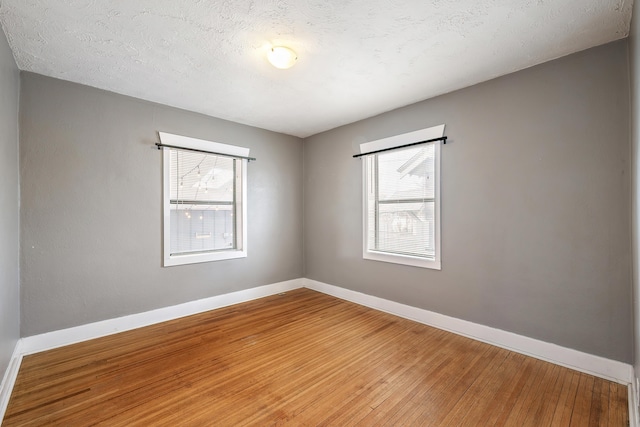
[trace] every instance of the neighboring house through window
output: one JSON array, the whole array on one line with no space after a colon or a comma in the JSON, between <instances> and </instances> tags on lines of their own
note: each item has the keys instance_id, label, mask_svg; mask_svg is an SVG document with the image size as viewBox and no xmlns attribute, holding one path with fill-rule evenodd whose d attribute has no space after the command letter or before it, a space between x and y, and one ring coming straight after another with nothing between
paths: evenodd
<instances>
[{"instance_id":1,"label":"neighboring house through window","mask_svg":"<svg viewBox=\"0 0 640 427\"><path fill-rule=\"evenodd\" d=\"M380 150L389 150L366 156L363 161L364 201L364 243L363 258L368 259L436 269L441 269L440 250L440 141L400 148L400 146L441 137L444 133L444 125L438 126L367 143L360 145L361 152L365 153Z\"/></svg>"},{"instance_id":2,"label":"neighboring house through window","mask_svg":"<svg viewBox=\"0 0 640 427\"><path fill-rule=\"evenodd\" d=\"M248 156L249 150L244 148L170 134L160 133L161 143L179 148L163 148L163 156L164 254L164 266L169 266L246 257L246 178L247 160L234 156ZM213 154L202 151L212 151L219 154Z\"/></svg>"}]
</instances>

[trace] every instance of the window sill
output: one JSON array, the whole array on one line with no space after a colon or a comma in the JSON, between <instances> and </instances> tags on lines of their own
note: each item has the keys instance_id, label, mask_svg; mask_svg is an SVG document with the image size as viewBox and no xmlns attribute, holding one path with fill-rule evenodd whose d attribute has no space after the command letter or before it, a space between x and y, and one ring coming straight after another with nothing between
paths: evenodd
<instances>
[{"instance_id":1,"label":"window sill","mask_svg":"<svg viewBox=\"0 0 640 427\"><path fill-rule=\"evenodd\" d=\"M226 260L230 259L247 258L247 251L225 251L223 252L214 252L208 253L190 254L169 256L165 256L163 266L166 267L198 263Z\"/></svg>"},{"instance_id":2,"label":"window sill","mask_svg":"<svg viewBox=\"0 0 640 427\"><path fill-rule=\"evenodd\" d=\"M364 251L363 255L363 259L386 262L391 263L438 270L441 270L441 264L439 260L425 258L406 255L393 254L389 253L372 251Z\"/></svg>"}]
</instances>

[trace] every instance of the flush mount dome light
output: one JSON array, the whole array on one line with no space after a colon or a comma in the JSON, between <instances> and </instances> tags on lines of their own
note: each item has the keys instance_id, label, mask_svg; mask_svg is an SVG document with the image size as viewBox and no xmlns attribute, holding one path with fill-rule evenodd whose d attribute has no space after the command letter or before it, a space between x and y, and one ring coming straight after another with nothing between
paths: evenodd
<instances>
[{"instance_id":1,"label":"flush mount dome light","mask_svg":"<svg viewBox=\"0 0 640 427\"><path fill-rule=\"evenodd\" d=\"M291 67L296 63L297 57L296 53L292 50L286 47L282 46L277 46L271 48L267 55L269 62L275 67L281 69L287 69Z\"/></svg>"}]
</instances>

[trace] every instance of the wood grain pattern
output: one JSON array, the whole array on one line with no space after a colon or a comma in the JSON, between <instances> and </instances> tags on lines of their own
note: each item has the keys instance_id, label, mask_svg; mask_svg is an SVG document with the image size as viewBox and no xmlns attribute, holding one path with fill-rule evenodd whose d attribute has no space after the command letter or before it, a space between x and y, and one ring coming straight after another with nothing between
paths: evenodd
<instances>
[{"instance_id":1,"label":"wood grain pattern","mask_svg":"<svg viewBox=\"0 0 640 427\"><path fill-rule=\"evenodd\" d=\"M312 426L406 426L627 426L627 387L305 289L299 290L24 357L3 424L7 427L54 425L77 426L200 426L279 425Z\"/></svg>"}]
</instances>

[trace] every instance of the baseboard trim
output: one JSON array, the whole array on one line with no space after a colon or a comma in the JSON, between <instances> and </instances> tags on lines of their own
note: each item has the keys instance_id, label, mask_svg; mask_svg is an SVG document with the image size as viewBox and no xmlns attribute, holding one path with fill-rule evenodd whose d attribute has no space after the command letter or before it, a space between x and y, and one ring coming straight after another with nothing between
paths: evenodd
<instances>
[{"instance_id":1,"label":"baseboard trim","mask_svg":"<svg viewBox=\"0 0 640 427\"><path fill-rule=\"evenodd\" d=\"M638 385L640 379L636 378L634 372L634 379L631 383L628 388L628 395L629 417L629 427L640 427L640 418L639 409L638 402L639 404Z\"/></svg>"},{"instance_id":2,"label":"baseboard trim","mask_svg":"<svg viewBox=\"0 0 640 427\"><path fill-rule=\"evenodd\" d=\"M22 360L22 340L18 340L16 344L7 368L4 374L2 381L0 384L0 425L4 417L10 398L19 370Z\"/></svg>"},{"instance_id":3,"label":"baseboard trim","mask_svg":"<svg viewBox=\"0 0 640 427\"><path fill-rule=\"evenodd\" d=\"M463 320L354 291L309 279L304 279L304 287L314 290L342 299L448 331L480 341L592 375L626 385L633 383L633 367L628 364L608 359L513 333Z\"/></svg>"},{"instance_id":4,"label":"baseboard trim","mask_svg":"<svg viewBox=\"0 0 640 427\"><path fill-rule=\"evenodd\" d=\"M41 334L23 338L18 341L0 387L0 424L4 417L19 370L23 356L122 332L216 309L304 287L302 278L291 280L234 292L140 313Z\"/></svg>"},{"instance_id":5,"label":"baseboard trim","mask_svg":"<svg viewBox=\"0 0 640 427\"><path fill-rule=\"evenodd\" d=\"M244 290L188 302L145 312L97 322L27 337L22 339L22 354L26 355L80 342L159 323L240 303L303 287L302 279L291 280Z\"/></svg>"},{"instance_id":6,"label":"baseboard trim","mask_svg":"<svg viewBox=\"0 0 640 427\"><path fill-rule=\"evenodd\" d=\"M633 367L627 364L490 327L463 320L309 279L300 278L221 295L145 312L23 338L17 342L11 359L0 386L0 420L3 419L19 370L23 356L150 325L212 310L304 287L361 305L392 314L536 358L629 386L629 418L630 426L639 426L640 420L635 403L638 395Z\"/></svg>"}]
</instances>

